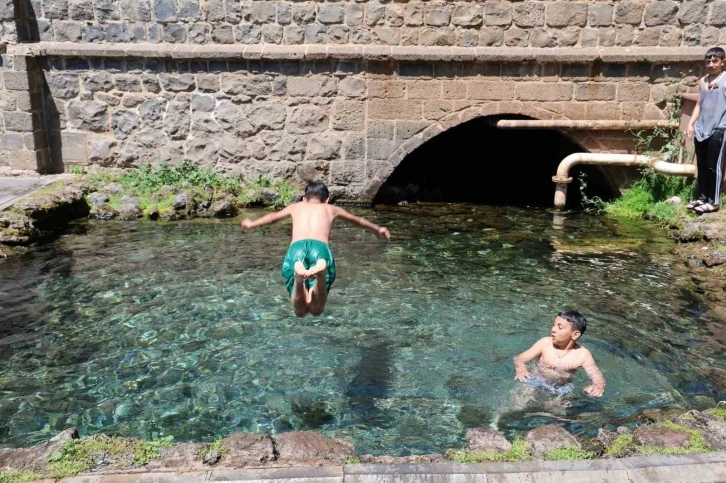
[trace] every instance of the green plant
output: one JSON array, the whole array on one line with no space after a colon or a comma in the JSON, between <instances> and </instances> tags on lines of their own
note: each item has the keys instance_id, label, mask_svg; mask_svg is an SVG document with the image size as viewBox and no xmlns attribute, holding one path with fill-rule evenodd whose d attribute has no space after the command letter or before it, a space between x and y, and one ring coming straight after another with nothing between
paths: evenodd
<instances>
[{"instance_id":1,"label":"green plant","mask_svg":"<svg viewBox=\"0 0 726 483\"><path fill-rule=\"evenodd\" d=\"M525 440L521 438L516 438L512 444L512 448L507 453L483 452L451 451L446 453L448 458L458 463L502 462L529 461L533 459L527 447Z\"/></svg>"},{"instance_id":2,"label":"green plant","mask_svg":"<svg viewBox=\"0 0 726 483\"><path fill-rule=\"evenodd\" d=\"M605 454L607 456L619 456L625 453L633 444L633 436L630 434L619 434L610 446L606 449Z\"/></svg>"},{"instance_id":3,"label":"green plant","mask_svg":"<svg viewBox=\"0 0 726 483\"><path fill-rule=\"evenodd\" d=\"M567 460L585 460L592 459L595 457L594 453L582 450L575 447L565 447L556 449L548 453L545 457L546 460L554 461Z\"/></svg>"},{"instance_id":4,"label":"green plant","mask_svg":"<svg viewBox=\"0 0 726 483\"><path fill-rule=\"evenodd\" d=\"M275 210L288 205L291 204L293 199L295 195L295 188L291 184L284 181L274 182L273 187L279 194L279 198L272 204L270 208Z\"/></svg>"},{"instance_id":5,"label":"green plant","mask_svg":"<svg viewBox=\"0 0 726 483\"><path fill-rule=\"evenodd\" d=\"M85 168L82 166L74 165L70 165L69 170L70 174L77 175L83 175L85 172Z\"/></svg>"},{"instance_id":6,"label":"green plant","mask_svg":"<svg viewBox=\"0 0 726 483\"><path fill-rule=\"evenodd\" d=\"M171 445L172 436L152 441L147 441L100 435L95 435L86 438L66 441L61 448L50 455L48 461L48 468L56 479L75 475L89 469L93 466L93 453L104 452L113 457L126 453L133 454L133 462L137 465L145 465L160 456L159 449Z\"/></svg>"},{"instance_id":7,"label":"green plant","mask_svg":"<svg viewBox=\"0 0 726 483\"><path fill-rule=\"evenodd\" d=\"M719 401L715 408L709 409L706 412L722 419L726 419L726 401ZM722 246L726 249L726 246L722 245L718 249ZM723 405L725 407L720 407Z\"/></svg>"},{"instance_id":8,"label":"green plant","mask_svg":"<svg viewBox=\"0 0 726 483\"><path fill-rule=\"evenodd\" d=\"M348 458L344 460L345 464L360 464L361 462L361 460L359 458L355 457L351 458Z\"/></svg>"},{"instance_id":9,"label":"green plant","mask_svg":"<svg viewBox=\"0 0 726 483\"><path fill-rule=\"evenodd\" d=\"M44 476L31 472L19 471L11 468L8 467L0 469L0 483L21 483L44 479Z\"/></svg>"},{"instance_id":10,"label":"green plant","mask_svg":"<svg viewBox=\"0 0 726 483\"><path fill-rule=\"evenodd\" d=\"M154 192L165 186L180 187L186 183L193 187L209 187L234 193L238 192L241 183L238 177L218 173L207 167L201 167L187 160L177 165L162 164L156 165L143 165L137 170L130 170L123 174L119 181L122 185L133 190L138 193L145 193Z\"/></svg>"}]
</instances>

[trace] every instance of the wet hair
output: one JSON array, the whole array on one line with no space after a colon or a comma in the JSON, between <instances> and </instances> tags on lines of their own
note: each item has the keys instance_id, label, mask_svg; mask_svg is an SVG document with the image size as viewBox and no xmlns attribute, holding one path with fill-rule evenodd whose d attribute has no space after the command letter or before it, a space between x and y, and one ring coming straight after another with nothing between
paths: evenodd
<instances>
[{"instance_id":1,"label":"wet hair","mask_svg":"<svg viewBox=\"0 0 726 483\"><path fill-rule=\"evenodd\" d=\"M587 327L586 318L579 312L575 310L566 310L564 311L560 311L557 315L557 317L561 317L569 322L574 330L579 331L583 336Z\"/></svg>"},{"instance_id":2,"label":"wet hair","mask_svg":"<svg viewBox=\"0 0 726 483\"><path fill-rule=\"evenodd\" d=\"M705 55L705 59L708 59L712 57L716 57L722 60L726 58L726 52L723 48L719 47L712 47L707 51Z\"/></svg>"},{"instance_id":3,"label":"wet hair","mask_svg":"<svg viewBox=\"0 0 726 483\"><path fill-rule=\"evenodd\" d=\"M310 182L305 189L304 199L309 200L316 198L322 202L323 202L329 198L329 191L325 184L321 182Z\"/></svg>"}]
</instances>

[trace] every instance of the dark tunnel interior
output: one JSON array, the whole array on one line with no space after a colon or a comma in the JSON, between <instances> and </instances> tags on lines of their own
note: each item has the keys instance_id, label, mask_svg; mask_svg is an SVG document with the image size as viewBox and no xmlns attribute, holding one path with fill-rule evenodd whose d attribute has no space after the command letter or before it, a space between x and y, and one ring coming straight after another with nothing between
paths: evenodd
<instances>
[{"instance_id":1,"label":"dark tunnel interior","mask_svg":"<svg viewBox=\"0 0 726 483\"><path fill-rule=\"evenodd\" d=\"M438 202L466 202L479 204L552 207L555 186L551 180L561 160L570 154L584 150L557 130L498 129L494 124L499 119L528 119L522 116L492 116L474 119L453 128L433 138L417 148L402 161L381 188L373 202L377 204L389 204L403 201ZM585 193L589 197L597 196L605 200L612 199L614 192L600 168L588 166L574 169L571 174L575 180L569 187L567 208L576 209L581 206L582 198L578 181L580 174L584 172L586 183Z\"/></svg>"}]
</instances>

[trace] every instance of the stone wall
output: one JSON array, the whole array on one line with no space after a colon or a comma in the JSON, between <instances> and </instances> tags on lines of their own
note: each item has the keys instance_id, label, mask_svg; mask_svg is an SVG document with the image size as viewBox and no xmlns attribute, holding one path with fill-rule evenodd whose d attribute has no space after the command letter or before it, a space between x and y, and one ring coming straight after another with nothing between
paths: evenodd
<instances>
[{"instance_id":1,"label":"stone wall","mask_svg":"<svg viewBox=\"0 0 726 483\"><path fill-rule=\"evenodd\" d=\"M585 1L405 1L401 2L353 0L334 2L312 1L166 0L16 0L19 6L17 29L13 23L12 0L0 0L0 41L13 42L18 39L35 41L177 43L209 44L363 44L443 46L589 47L600 46L706 46L725 42L723 28L726 24L726 1L690 0L683 1L607 0Z\"/></svg>"},{"instance_id":2,"label":"stone wall","mask_svg":"<svg viewBox=\"0 0 726 483\"><path fill-rule=\"evenodd\" d=\"M660 119L673 84L664 75L683 76L692 84L702 65L687 63L673 65L665 72L663 66L646 63L472 63L458 62L290 61L226 60L202 61L72 58L46 58L40 62L46 91L43 119L50 139L51 166L61 167L76 164L130 167L146 163L190 160L254 178L259 175L306 180L320 177L330 184L336 195L349 199L370 199L405 156L429 139L447 129L477 117L504 114L521 114L537 119ZM586 150L626 152L633 147L630 133L569 132ZM24 110L27 106L12 101L13 91L0 92L5 100L4 115L6 130L5 141L15 143L28 139L22 130L31 128L30 114ZM4 72L5 89L12 89L19 76L13 71ZM6 164L21 168L21 158L8 153ZM19 116L25 121L19 128L14 123Z\"/></svg>"}]
</instances>

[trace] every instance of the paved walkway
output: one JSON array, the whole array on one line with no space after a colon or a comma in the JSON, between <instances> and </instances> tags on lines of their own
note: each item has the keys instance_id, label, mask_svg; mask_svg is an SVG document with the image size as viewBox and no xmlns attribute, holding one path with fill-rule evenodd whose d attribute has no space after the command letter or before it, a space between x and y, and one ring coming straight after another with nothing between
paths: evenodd
<instances>
[{"instance_id":1,"label":"paved walkway","mask_svg":"<svg viewBox=\"0 0 726 483\"><path fill-rule=\"evenodd\" d=\"M685 456L644 456L607 460L511 463L455 464L421 464L377 465L369 464L317 467L246 469L239 470L220 468L199 472L181 473L163 472L96 475L92 474L63 479L61 483L265 483L274 481L288 483L568 483L596 482L601 483L726 483L726 451Z\"/></svg>"},{"instance_id":2,"label":"paved walkway","mask_svg":"<svg viewBox=\"0 0 726 483\"><path fill-rule=\"evenodd\" d=\"M11 206L16 202L24 198L33 192L51 183L70 177L72 175L47 175L49 176L31 177L0 177L0 211L1 211Z\"/></svg>"}]
</instances>

